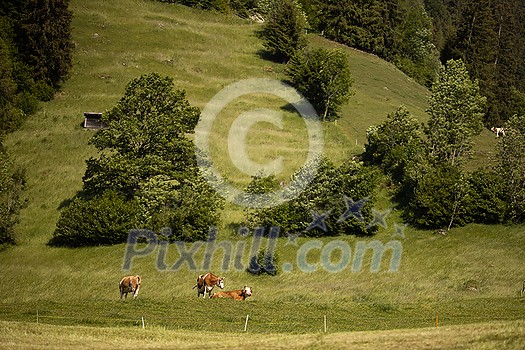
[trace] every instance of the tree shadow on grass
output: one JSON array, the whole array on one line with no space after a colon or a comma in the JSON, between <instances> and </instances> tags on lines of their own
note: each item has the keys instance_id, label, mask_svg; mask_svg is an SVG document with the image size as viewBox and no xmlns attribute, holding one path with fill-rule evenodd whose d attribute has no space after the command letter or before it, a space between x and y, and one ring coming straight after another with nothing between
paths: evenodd
<instances>
[{"instance_id":1,"label":"tree shadow on grass","mask_svg":"<svg viewBox=\"0 0 525 350\"><path fill-rule=\"evenodd\" d=\"M282 56L276 55L267 50L263 49L259 49L256 53L257 56L266 61L268 61L279 64L286 64L286 60Z\"/></svg>"},{"instance_id":2,"label":"tree shadow on grass","mask_svg":"<svg viewBox=\"0 0 525 350\"><path fill-rule=\"evenodd\" d=\"M86 198L86 195L81 191L77 191L76 194L69 198L65 199L61 201L57 208L59 210L66 208L71 205L71 204L75 199L79 199Z\"/></svg>"},{"instance_id":3,"label":"tree shadow on grass","mask_svg":"<svg viewBox=\"0 0 525 350\"><path fill-rule=\"evenodd\" d=\"M317 120L322 121L321 116L317 113L313 107L306 98L304 98L295 103L296 104L288 103L281 107L281 111L282 110L289 113L298 114L302 118L312 120Z\"/></svg>"}]
</instances>

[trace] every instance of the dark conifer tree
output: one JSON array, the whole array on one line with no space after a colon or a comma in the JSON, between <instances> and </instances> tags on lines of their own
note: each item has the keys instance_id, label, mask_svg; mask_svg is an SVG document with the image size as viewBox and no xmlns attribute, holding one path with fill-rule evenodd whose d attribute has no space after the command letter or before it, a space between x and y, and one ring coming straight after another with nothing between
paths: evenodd
<instances>
[{"instance_id":1,"label":"dark conifer tree","mask_svg":"<svg viewBox=\"0 0 525 350\"><path fill-rule=\"evenodd\" d=\"M328 0L319 5L319 30L327 37L352 47L355 47L385 57L387 52L386 48L392 41L393 31L388 10L387 5L384 1L372 0L344 1ZM395 6L390 6L395 9Z\"/></svg>"},{"instance_id":2,"label":"dark conifer tree","mask_svg":"<svg viewBox=\"0 0 525 350\"><path fill-rule=\"evenodd\" d=\"M512 96L515 89L525 92L525 82L519 72L522 66L525 64L524 59L525 49L523 44L525 39L525 33L521 18L525 15L523 3L510 0L502 0L496 3L494 13L496 24L496 53L492 64L494 67L494 81L489 87L490 89L487 94L489 101L486 121L488 125L493 126L494 125L499 126L519 111L515 109L509 96Z\"/></svg>"},{"instance_id":3,"label":"dark conifer tree","mask_svg":"<svg viewBox=\"0 0 525 350\"><path fill-rule=\"evenodd\" d=\"M67 78L72 64L71 59L73 44L71 38L71 27L72 13L68 8L69 0L28 0L27 3L24 17L20 25L22 40L21 44L24 61L34 68L34 80L40 80L56 88Z\"/></svg>"},{"instance_id":4,"label":"dark conifer tree","mask_svg":"<svg viewBox=\"0 0 525 350\"><path fill-rule=\"evenodd\" d=\"M524 77L522 68L525 63L524 47L525 33L522 19L524 14L524 4L519 0L502 0L497 2L486 0L477 1L471 0L464 0L453 3L446 0L456 31L449 39L441 55L443 61L452 58L462 58L466 63L472 77L479 79L482 92L488 99L485 122L488 126L501 125L514 114L510 96L513 87L520 91L524 91Z\"/></svg>"},{"instance_id":5,"label":"dark conifer tree","mask_svg":"<svg viewBox=\"0 0 525 350\"><path fill-rule=\"evenodd\" d=\"M306 19L304 15L300 10L298 3L293 0L286 0L282 1L273 1L271 7L267 20L260 34L265 48L279 61L286 62L291 58L296 51L306 47L307 42L305 37Z\"/></svg>"}]
</instances>

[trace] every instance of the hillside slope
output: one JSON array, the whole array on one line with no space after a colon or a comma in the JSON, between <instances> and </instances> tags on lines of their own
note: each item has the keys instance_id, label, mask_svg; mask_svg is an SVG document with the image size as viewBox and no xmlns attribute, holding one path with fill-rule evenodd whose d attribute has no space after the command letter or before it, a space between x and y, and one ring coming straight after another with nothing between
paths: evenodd
<instances>
[{"instance_id":1,"label":"hillside slope","mask_svg":"<svg viewBox=\"0 0 525 350\"><path fill-rule=\"evenodd\" d=\"M260 25L234 17L142 0L89 1L73 0L75 53L72 75L54 101L42 105L42 110L5 141L20 165L28 169L28 206L23 211L17 229L21 243L0 253L2 271L0 319L33 322L37 312L49 323L75 325L134 326L142 314L162 328L236 333L233 323L251 314L253 331L261 333L291 332L316 333L323 315L329 315L333 331L426 327L433 325L437 312L446 324L455 324L523 319L523 300L518 298L523 276L525 238L522 227L472 225L452 231L445 237L405 227L403 235L394 235L403 226L395 209L387 218L388 225L371 238L337 237L353 258L358 244L397 241L403 248L398 272L388 272L389 251L377 273L370 271L372 253L365 253L362 269L354 272L349 267L338 273L328 273L320 262L320 248L308 255L308 263L317 265L317 271L307 273L298 269L297 259L300 249L309 241L299 238L296 245L285 238L278 239L277 248L282 263L289 263L294 269L277 277L253 277L241 269L224 271L228 290L251 284L255 295L245 303L234 305L195 299L194 280L201 271L204 247L196 252L197 268L173 268L180 255L177 246L171 245L165 255L157 247L149 256L135 258L130 272L121 270L127 247L123 245L77 249L49 248L45 244L51 236L61 207L81 188L86 159L95 154L87 142L94 132L82 130L83 112L108 110L122 96L126 82L140 75L154 71L173 77L178 88L185 89L190 102L202 109L212 97L227 85L245 78L284 78L284 66L262 59L262 45L255 34ZM389 64L373 56L344 47L348 54L356 91L337 123L324 124L325 154L337 162L362 150L366 128L381 121L402 104L423 121L427 91ZM282 108L282 101L257 97L233 105L220 121L213 139L220 149L233 118L247 106ZM141 274L145 282L137 302L118 302L118 280L127 273ZM294 131L301 123L292 112L283 111L291 128L283 133L291 146L287 157L294 159L304 144L304 137ZM495 137L486 131L479 138L477 164L485 163ZM223 214L225 232L228 224L242 219L242 210L229 205ZM252 148L270 158L273 145L254 135ZM314 46L342 47L313 35L309 37ZM219 249L213 260L212 270L220 271L222 255ZM225 175L236 175L232 165L224 162ZM326 247L332 240L314 241L319 247ZM232 181L245 184L246 180L233 177ZM390 204L384 202L379 211L387 210ZM230 243L238 249L241 238Z\"/></svg>"},{"instance_id":2,"label":"hillside slope","mask_svg":"<svg viewBox=\"0 0 525 350\"><path fill-rule=\"evenodd\" d=\"M246 78L261 78L284 79L284 66L261 58L262 44L255 34L260 25L235 17L195 10L181 6L141 0L122 0L118 1L71 1L71 8L74 13L73 38L76 45L71 76L53 102L43 104L40 112L31 118L22 129L9 137L6 144L16 156L20 165L28 169L29 205L22 213L18 234L24 244L36 236L39 245L49 239L58 216L58 209L62 202L71 198L81 187L81 179L85 169L85 160L93 154L93 149L86 144L93 132L82 130L83 112L90 111L102 112L112 107L123 94L125 85L132 79L153 71L172 77L177 88L185 89L190 102L202 109L211 98L229 84ZM327 155L336 161L360 151L365 140L364 133L367 127L384 119L387 114L404 104L417 116L423 118L426 101L426 90L409 79L393 66L371 55L345 48L348 54L356 93L342 112L342 117L338 124L324 124ZM312 44L329 47L340 46L311 35ZM219 145L227 136L229 119L225 117L225 129L217 131ZM243 113L242 107L233 105L232 112ZM291 138L300 141L302 136L294 134L292 129ZM267 107L268 101L261 100L258 106ZM226 172L233 167L226 165Z\"/></svg>"}]
</instances>

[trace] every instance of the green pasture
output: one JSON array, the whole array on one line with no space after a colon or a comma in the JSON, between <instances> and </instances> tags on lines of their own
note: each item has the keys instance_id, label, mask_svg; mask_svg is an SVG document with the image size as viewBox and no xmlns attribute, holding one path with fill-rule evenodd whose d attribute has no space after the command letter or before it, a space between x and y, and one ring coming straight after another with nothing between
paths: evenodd
<instances>
[{"instance_id":1,"label":"green pasture","mask_svg":"<svg viewBox=\"0 0 525 350\"><path fill-rule=\"evenodd\" d=\"M253 296L242 302L197 299L193 286L204 262L205 245L199 247L192 258L197 270L191 269L187 261L175 268L180 258L179 250L172 244L162 254L159 246L146 256L134 256L129 271L122 271L126 249L125 245L77 249L24 246L11 248L0 255L4 275L0 319L12 321L37 322L64 325L86 325L110 327L140 326L142 316L151 324L168 329L201 330L220 332L235 332L242 328L245 316L250 314L250 331L257 333L311 333L319 330L326 315L332 332L429 327L435 323L436 315L442 325L519 320L523 318L525 298L520 298L521 257L524 238L519 228L472 226L459 230L452 230L446 237L405 228L404 237L392 237L395 223L389 222L389 227L372 239L337 237L349 246L350 263L339 271L331 273L321 257L321 251L333 240L319 239L319 249L311 249L306 256L307 263L315 267L315 271L305 273L298 261L300 249L311 240L299 238L296 246L286 238L278 239L279 268L286 263L293 265L290 272L283 271L276 277L267 276L255 277L235 267L233 258L242 240L231 241L233 255L227 260L227 270L221 271L225 254L222 248L214 249L211 270L224 275L227 289L238 289L248 284L254 290ZM360 243L368 243L376 239L384 244L396 240L402 247L399 270L390 271L393 251L385 251L378 272L371 272L374 251L370 249L364 253L361 267L355 270L353 264ZM121 276L127 272L142 275L143 284L138 299L119 300L118 283ZM250 237L245 239L244 255L241 260L242 266L248 266L247 253L252 242ZM341 260L342 252L335 250L330 254L334 265ZM230 241L220 241L223 247Z\"/></svg>"},{"instance_id":2,"label":"green pasture","mask_svg":"<svg viewBox=\"0 0 525 350\"><path fill-rule=\"evenodd\" d=\"M293 335L289 334L270 334L262 336L254 336L250 333L220 333L204 331L176 331L154 326L143 329L126 327L111 328L59 326L43 324L0 321L0 333L3 339L3 345L10 348L24 348L47 349L64 348L87 349L103 349L120 347L124 344L136 344L144 349L193 349L204 344L211 344L214 349L242 349L246 347L272 349L367 349L371 350L387 348L395 350L400 349L478 349L495 350L504 349L515 350L522 349L525 345L523 334L525 326L523 321L487 323L461 326L449 326L434 328L405 329L386 331L364 331L322 334L318 332L310 334Z\"/></svg>"},{"instance_id":3,"label":"green pasture","mask_svg":"<svg viewBox=\"0 0 525 350\"><path fill-rule=\"evenodd\" d=\"M284 66L264 59L263 46L255 34L261 25L237 17L145 0L84 1L72 0L74 55L71 77L53 101L42 104L40 110L6 140L6 145L27 172L27 207L22 211L17 229L19 244L0 252L1 277L0 290L0 341L8 348L113 348L131 339L144 341L144 348L190 348L202 343L202 337L213 337L214 348L266 347L275 348L406 348L469 348L474 349L523 348L525 301L519 294L524 278L525 238L523 226L492 226L474 225L452 230L444 236L403 226L400 216L388 200L388 188L378 189L378 209L381 213L392 208L386 223L373 238L357 238L353 236L325 238L307 254L306 261L318 270L309 273L301 270L297 258L301 249L309 240L300 237L294 244L285 237L277 239L278 267L291 266L291 271L283 271L277 276L255 277L235 267L232 257L225 271L221 271L225 251L216 249L210 270L225 276L227 290L251 286L255 293L244 302L197 299L193 284L203 269L204 245L194 255L196 270L185 264L173 270L180 255L175 245L170 245L162 257L157 246L148 256L134 258L129 272L122 269L126 245L72 249L47 247L62 207L81 189L86 159L97 154L88 141L94 132L82 130L83 111L103 112L111 108L122 95L127 81L153 71L172 77L177 88L186 90L188 100L202 110L214 95L230 84L248 78L285 79ZM428 92L390 64L374 56L335 44L315 35L308 36L312 46L343 48L348 54L355 92L336 123L323 123L324 153L336 163L363 151L366 129L403 105L423 123ZM283 129L269 123L259 123L248 136L246 148L251 159L263 163L282 156L284 167L278 178L285 181L305 161L308 145L304 123L281 99L263 94L249 94L231 103L218 115L210 133L211 156L217 168L233 185L244 187L250 178L238 171L228 156L227 139L232 124L238 114L261 107L282 112ZM402 248L399 271L387 271L393 253L385 252L378 272L370 272L373 251L366 251L360 271L351 271L358 244L368 244L375 240L385 244L396 240ZM245 217L242 209L227 203L219 230L219 241L230 243L235 253L242 244L241 266L248 266L247 258L252 236L242 239L233 230ZM476 140L476 151L470 165L473 169L490 163L496 139L487 129ZM338 272L328 272L321 263L321 250L335 239L350 248L345 252L334 250L332 258L336 263L349 254L350 263ZM119 300L118 281L125 274L140 274L144 280L138 299ZM325 315L329 334L322 334ZM248 334L242 334L248 314ZM436 331L436 315L440 326Z\"/></svg>"}]
</instances>

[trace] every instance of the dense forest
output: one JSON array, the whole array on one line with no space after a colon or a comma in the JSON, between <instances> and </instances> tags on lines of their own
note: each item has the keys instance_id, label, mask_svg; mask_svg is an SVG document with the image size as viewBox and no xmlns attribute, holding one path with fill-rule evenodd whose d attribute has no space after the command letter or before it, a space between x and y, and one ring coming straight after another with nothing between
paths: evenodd
<instances>
[{"instance_id":1,"label":"dense forest","mask_svg":"<svg viewBox=\"0 0 525 350\"><path fill-rule=\"evenodd\" d=\"M306 0L303 3L313 27L329 38L378 55L394 63L405 72L428 86L432 83L436 69L435 56L443 63L451 59L463 59L472 78L479 80L482 93L488 100L485 115L486 126L500 125L514 114L523 111L523 92L525 88L524 64L525 54L523 43L525 38L525 27L522 19L525 14L525 4L518 0L481 1L467 0L452 1L448 0L362 0L349 2Z\"/></svg>"},{"instance_id":2,"label":"dense forest","mask_svg":"<svg viewBox=\"0 0 525 350\"><path fill-rule=\"evenodd\" d=\"M0 134L15 130L23 121L25 116L32 113L36 110L38 100L45 101L52 99L54 92L67 77L71 64L71 55L73 46L70 26L72 14L68 8L69 0L4 0L0 5L0 89L2 93L0 103Z\"/></svg>"},{"instance_id":3,"label":"dense forest","mask_svg":"<svg viewBox=\"0 0 525 350\"><path fill-rule=\"evenodd\" d=\"M25 185L24 172L15 167L13 158L3 146L3 139L5 135L16 130L28 116L36 111L39 101L48 101L53 98L54 93L67 78L71 64L73 44L71 37L71 25L72 13L68 8L69 0L1 0L0 5L0 244L15 242L13 230L22 204L21 194Z\"/></svg>"}]
</instances>

